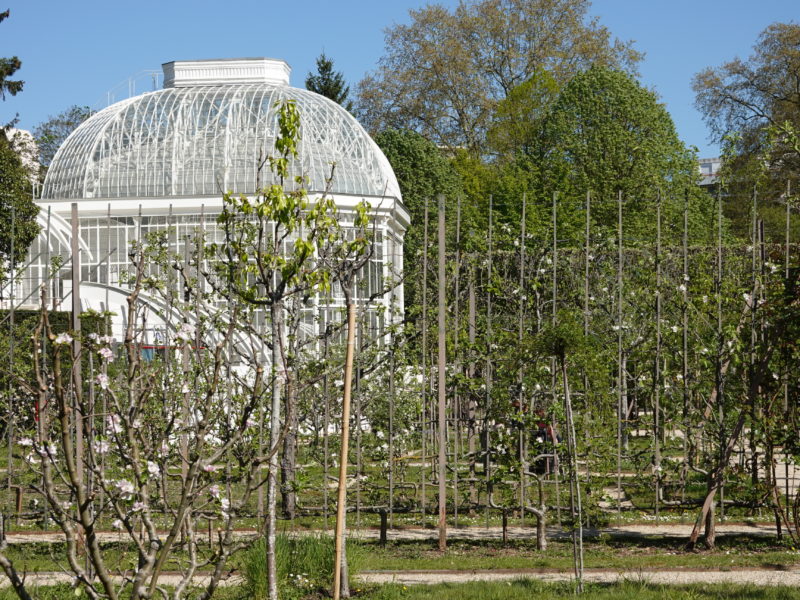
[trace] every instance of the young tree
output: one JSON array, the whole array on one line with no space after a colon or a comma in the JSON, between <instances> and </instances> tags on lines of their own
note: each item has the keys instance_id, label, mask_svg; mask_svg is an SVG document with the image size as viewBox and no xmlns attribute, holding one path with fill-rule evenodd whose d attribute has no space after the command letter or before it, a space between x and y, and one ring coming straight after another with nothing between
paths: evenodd
<instances>
[{"instance_id":1,"label":"young tree","mask_svg":"<svg viewBox=\"0 0 800 600\"><path fill-rule=\"evenodd\" d=\"M631 44L612 39L609 31L587 15L590 4L587 0L481 0L477 2L461 1L453 11L437 3L410 12L411 24L394 26L386 31L386 48L377 70L359 83L357 109L362 120L374 133L389 127L418 130L437 144L479 152L484 146L486 131L497 103L513 89L543 70L547 70L561 84L575 73L591 64L632 69L641 57Z\"/></svg>"},{"instance_id":2,"label":"young tree","mask_svg":"<svg viewBox=\"0 0 800 600\"><path fill-rule=\"evenodd\" d=\"M216 247L219 257L216 288L222 295L268 312L270 330L263 340L270 350L271 371L266 380L270 390L266 512L266 555L269 599L275 600L278 596L275 547L277 530L278 452L282 438L292 423L281 416L284 390L296 390L299 383L295 377L296 366L291 359L293 353L287 339L287 311L293 303L296 310L318 292L329 290L336 269L349 273L359 266L358 258L368 250L368 237L362 233L367 221L367 205L360 204L352 226L360 233L349 241L338 225L334 201L325 194L311 203L304 188L302 176L289 182L290 162L297 157L301 115L292 101L281 106L279 116L279 135L276 141L278 156L268 159L280 182L263 188L255 198L225 194L225 210L219 219L225 234L224 242ZM294 186L294 190L287 191L284 186ZM287 406L287 412L297 409L293 406Z\"/></svg>"},{"instance_id":3,"label":"young tree","mask_svg":"<svg viewBox=\"0 0 800 600\"><path fill-rule=\"evenodd\" d=\"M328 98L336 102L342 106L348 111L352 112L353 104L348 98L350 89L346 84L342 73L333 69L333 60L327 57L324 52L316 59L317 74L309 72L306 78L305 83L306 89L315 92Z\"/></svg>"}]
</instances>

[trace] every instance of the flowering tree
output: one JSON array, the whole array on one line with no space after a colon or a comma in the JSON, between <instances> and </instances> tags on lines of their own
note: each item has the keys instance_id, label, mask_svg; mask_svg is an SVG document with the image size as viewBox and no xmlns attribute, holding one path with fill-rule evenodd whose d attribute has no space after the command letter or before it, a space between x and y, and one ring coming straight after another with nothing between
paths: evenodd
<instances>
[{"instance_id":1,"label":"flowering tree","mask_svg":"<svg viewBox=\"0 0 800 600\"><path fill-rule=\"evenodd\" d=\"M290 376L296 348L287 344L287 331L293 332L306 298L359 268L368 247L366 204L359 207L352 226L360 233L345 240L331 200L324 197L311 206L302 189L288 194L278 184L265 188L250 199L225 194L225 209L219 220L227 236L222 244L206 244L201 229L186 244L194 249L182 257L169 253L168 230L154 234L132 245L126 330L121 341L105 335L54 332L44 300L33 346L34 384L29 386L43 410L35 431L18 441L38 482L32 487L45 498L50 515L66 537L66 567L90 598L185 598L200 569L208 574L199 597L210 598L223 578L229 557L249 542L234 534L234 522L251 512L254 493L266 483L268 490L268 548L271 552L271 591L277 594L274 575L275 498L278 449L287 429L281 418L281 393ZM282 178L294 153L299 115L292 104L281 111L280 157L272 163ZM134 551L131 558L111 562L101 545L101 531L111 525ZM156 354L146 343L153 311L166 326L164 347ZM30 597L12 562L0 555L0 562L21 598ZM269 334L256 326L258 310L268 307L271 326ZM165 588L162 578L167 562L181 574ZM268 445L261 444L260 433L268 415L270 436ZM208 522L208 539L199 536L201 522ZM76 375L79 364L85 377L82 383Z\"/></svg>"}]
</instances>

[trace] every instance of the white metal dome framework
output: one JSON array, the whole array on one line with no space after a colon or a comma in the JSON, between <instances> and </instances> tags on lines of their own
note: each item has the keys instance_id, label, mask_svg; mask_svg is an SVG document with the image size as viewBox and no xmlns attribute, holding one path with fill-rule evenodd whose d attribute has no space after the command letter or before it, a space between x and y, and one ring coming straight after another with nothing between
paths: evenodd
<instances>
[{"instance_id":1,"label":"white metal dome framework","mask_svg":"<svg viewBox=\"0 0 800 600\"><path fill-rule=\"evenodd\" d=\"M67 139L54 158L42 195L43 199L113 198L217 195L229 190L239 193L255 192L259 159L273 154L277 123L277 106L284 101L295 100L301 116L301 137L295 175L307 176L309 192L324 192L334 166L331 193L400 198L399 186L388 161L359 123L340 105L313 92L289 87L282 82L265 80L260 83L236 83L167 88L122 101L99 112L82 125ZM269 182L269 169L262 171L262 181Z\"/></svg>"},{"instance_id":2,"label":"white metal dome framework","mask_svg":"<svg viewBox=\"0 0 800 600\"><path fill-rule=\"evenodd\" d=\"M185 255L188 245L201 231L206 242L221 241L222 233L215 222L222 209L222 192L252 194L258 184L272 183L272 171L258 166L274 153L278 107L285 100L295 100L301 119L298 158L292 162L292 175L304 176L311 201L326 191L336 203L342 225L348 227L362 198L370 203L375 228L374 253L361 276L356 298L372 303L370 328L379 333L389 306L403 310L402 286L382 295L387 278L399 279L402 268L402 244L409 216L401 201L399 186L386 157L357 121L341 106L317 94L289 86L289 67L284 61L260 58L170 62L163 65L165 88L118 102L91 117L74 131L62 145L49 168L39 204L49 223L31 249L30 264L14 297L28 299L24 304L34 305L55 257L65 266L69 261L68 228L72 203L77 204L81 261L81 295L84 308L116 312L123 319L114 325L118 332L125 326L124 283L130 268L128 253L131 243L154 231L170 228L170 250L177 256ZM49 289L56 304L67 297L71 291L69 268L61 267L50 280ZM333 316L343 299L340 290L334 290L333 297L317 307ZM58 225L56 235L51 235L52 224Z\"/></svg>"}]
</instances>

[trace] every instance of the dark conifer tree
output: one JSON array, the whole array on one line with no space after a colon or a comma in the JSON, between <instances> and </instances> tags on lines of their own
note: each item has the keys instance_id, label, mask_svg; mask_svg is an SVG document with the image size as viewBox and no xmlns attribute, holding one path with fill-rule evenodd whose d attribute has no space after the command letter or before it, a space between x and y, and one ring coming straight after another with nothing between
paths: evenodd
<instances>
[{"instance_id":1,"label":"dark conifer tree","mask_svg":"<svg viewBox=\"0 0 800 600\"><path fill-rule=\"evenodd\" d=\"M350 88L346 84L342 73L333 69L333 60L327 57L324 52L316 59L317 74L309 72L306 78L305 83L306 89L315 92L328 98L336 102L342 106L348 111L352 111L352 103L348 98Z\"/></svg>"}]
</instances>

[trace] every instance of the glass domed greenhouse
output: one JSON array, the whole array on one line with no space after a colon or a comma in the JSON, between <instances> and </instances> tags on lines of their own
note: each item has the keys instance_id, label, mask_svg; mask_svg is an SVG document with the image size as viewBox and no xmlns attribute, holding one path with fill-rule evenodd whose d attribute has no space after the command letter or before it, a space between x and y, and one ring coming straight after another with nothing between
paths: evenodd
<instances>
[{"instance_id":1,"label":"glass domed greenhouse","mask_svg":"<svg viewBox=\"0 0 800 600\"><path fill-rule=\"evenodd\" d=\"M30 306L38 303L38 291L55 256L62 265L51 280L50 294L56 305L70 294L70 220L72 205L76 203L80 235L82 308L115 312L115 331L120 332L125 323L125 273L130 270L128 251L132 242L152 231L170 228L170 250L180 255L189 236L200 227L207 242L222 239L215 220L222 209L222 193L253 194L258 184L270 184L271 171L258 168L274 152L278 105L287 99L295 101L302 122L298 159L292 163L292 175L303 175L311 201L326 193L336 202L342 224L352 223L355 207L364 199L370 204L375 227L375 250L361 277L358 296L402 311L402 287L381 295L386 279L402 271L402 242L410 218L401 200L399 185L385 156L353 116L338 104L310 91L289 87L289 66L282 60L260 58L171 62L163 65L165 88L121 101L95 114L69 135L49 167L40 202L42 232L30 251L31 263L17 296ZM371 326L380 330L383 310L371 310ZM343 299L334 295L332 309Z\"/></svg>"}]
</instances>

